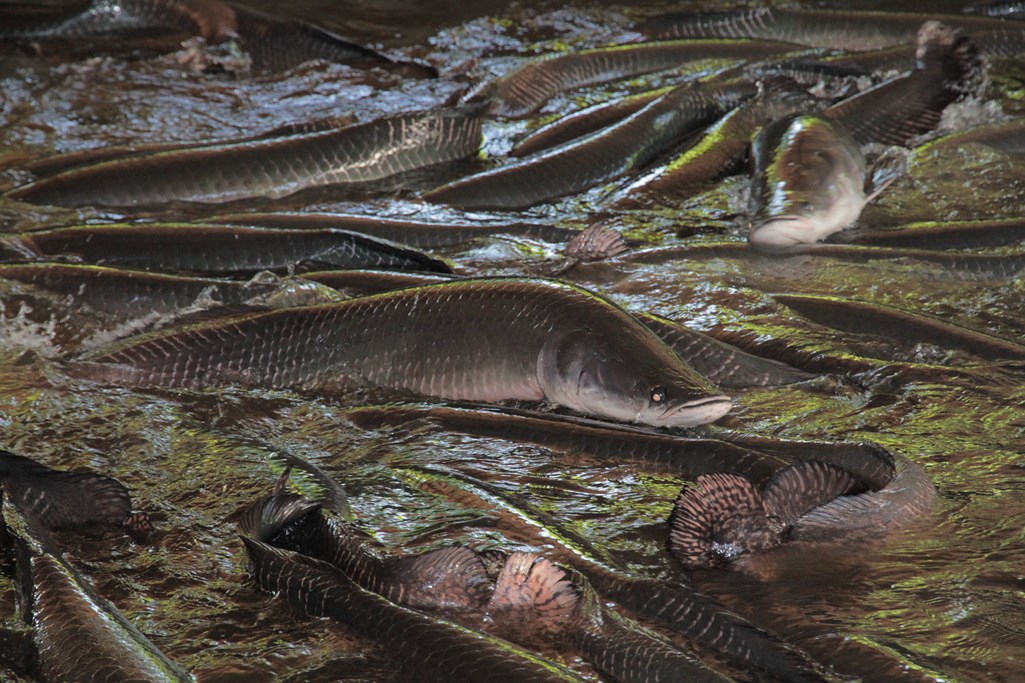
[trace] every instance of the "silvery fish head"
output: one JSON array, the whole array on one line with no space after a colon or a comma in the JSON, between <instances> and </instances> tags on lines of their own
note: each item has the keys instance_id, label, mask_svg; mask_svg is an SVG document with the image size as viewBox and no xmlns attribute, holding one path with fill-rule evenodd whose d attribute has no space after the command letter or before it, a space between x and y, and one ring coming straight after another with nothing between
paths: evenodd
<instances>
[{"instance_id":1,"label":"silvery fish head","mask_svg":"<svg viewBox=\"0 0 1025 683\"><path fill-rule=\"evenodd\" d=\"M538 356L538 379L547 399L586 414L622 421L669 427L690 427L714 421L727 413L732 406L730 398L722 394L706 379L687 366L677 355L650 331L631 319L634 324L606 333L585 328L551 336Z\"/></svg>"},{"instance_id":2,"label":"silvery fish head","mask_svg":"<svg viewBox=\"0 0 1025 683\"><path fill-rule=\"evenodd\" d=\"M760 132L752 144L754 173L751 190L751 225L749 240L752 246L767 250L785 249L799 244L812 243L847 227L857 220L867 200L864 190L866 171L864 158L856 142L836 123L812 115L795 115L771 123Z\"/></svg>"}]
</instances>

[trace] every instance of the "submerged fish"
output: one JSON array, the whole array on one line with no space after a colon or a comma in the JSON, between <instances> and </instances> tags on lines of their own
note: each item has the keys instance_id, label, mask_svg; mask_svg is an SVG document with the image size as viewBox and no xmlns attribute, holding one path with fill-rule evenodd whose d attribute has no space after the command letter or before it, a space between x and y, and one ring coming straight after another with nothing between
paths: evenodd
<instances>
[{"instance_id":1,"label":"submerged fish","mask_svg":"<svg viewBox=\"0 0 1025 683\"><path fill-rule=\"evenodd\" d=\"M0 5L0 16L4 19L0 32L0 39L16 40L80 39L143 34L157 30L185 30L194 31L208 41L217 42L224 41L237 35L237 22L235 12L231 7L218 0L88 0L70 5L30 6Z\"/></svg>"},{"instance_id":2,"label":"submerged fish","mask_svg":"<svg viewBox=\"0 0 1025 683\"><path fill-rule=\"evenodd\" d=\"M623 683L654 683L658 681L690 681L706 683L723 683L732 679L709 669L665 639L620 616L604 606L598 594L581 574L573 576L544 557L531 553L516 552L507 558L495 584L495 590L488 606L489 615L498 627L511 628L535 637L541 632L569 643L601 672Z\"/></svg>"},{"instance_id":3,"label":"submerged fish","mask_svg":"<svg viewBox=\"0 0 1025 683\"><path fill-rule=\"evenodd\" d=\"M146 533L151 530L148 518L144 513L133 514L129 492L122 484L113 478L90 472L74 472L54 470L31 459L0 449L0 479L7 501L17 507L20 512L45 529L52 531L73 530L80 532L107 527L123 527L133 533Z\"/></svg>"},{"instance_id":4,"label":"submerged fish","mask_svg":"<svg viewBox=\"0 0 1025 683\"><path fill-rule=\"evenodd\" d=\"M445 223L356 214L328 213L255 212L219 215L212 217L208 221L245 225L281 228L326 229L340 229L419 248L430 248L462 244L479 238L500 235L523 235L555 242L565 241L578 234L577 230L539 223L507 222L503 223L476 221Z\"/></svg>"},{"instance_id":5,"label":"submerged fish","mask_svg":"<svg viewBox=\"0 0 1025 683\"><path fill-rule=\"evenodd\" d=\"M715 600L691 588L685 581L657 579L637 575L570 530L559 526L524 500L512 501L505 492L453 473L444 474L434 471L398 469L400 476L428 492L446 497L466 506L484 510L498 518L497 524L504 533L527 544L545 546L555 560L581 571L601 594L641 617L655 622L700 643L743 670L767 676L771 679L804 682L831 680L830 674L801 652L728 610ZM614 650L604 649L606 655Z\"/></svg>"},{"instance_id":6,"label":"submerged fish","mask_svg":"<svg viewBox=\"0 0 1025 683\"><path fill-rule=\"evenodd\" d=\"M578 681L583 680L568 671L528 653L506 642L396 604L377 594L360 587L342 571L328 563L243 536L242 540L250 560L252 577L262 589L284 598L292 606L310 615L330 617L381 643L387 653L401 662L407 676L424 681L483 683Z\"/></svg>"},{"instance_id":7,"label":"submerged fish","mask_svg":"<svg viewBox=\"0 0 1025 683\"><path fill-rule=\"evenodd\" d=\"M490 595L491 585L483 565L475 553L463 546L452 546L414 556L394 557L379 548L374 540L351 524L326 514L318 504L296 495L277 495L262 499L252 506L239 521L240 534L329 563L362 587L402 605L439 611L479 611Z\"/></svg>"},{"instance_id":8,"label":"submerged fish","mask_svg":"<svg viewBox=\"0 0 1025 683\"><path fill-rule=\"evenodd\" d=\"M760 491L742 476L723 473L699 477L697 482L702 491L689 487L680 492L670 519L671 531L669 541L671 552L686 567L711 567L721 565L743 554L771 548L788 541L839 542L883 537L890 531L913 523L930 510L937 491L923 470L904 456L894 456L896 468L893 478L884 486L875 490L862 491L857 479L843 469L817 461L804 461L779 471Z\"/></svg>"},{"instance_id":9,"label":"submerged fish","mask_svg":"<svg viewBox=\"0 0 1025 683\"><path fill-rule=\"evenodd\" d=\"M848 332L878 334L906 344L933 344L944 347L958 349L989 360L1009 359L1014 360L1025 360L1025 347L1015 343L927 316L911 313L880 304L876 304L835 297L789 294L777 294L773 297L780 303L821 324Z\"/></svg>"},{"instance_id":10,"label":"submerged fish","mask_svg":"<svg viewBox=\"0 0 1025 683\"><path fill-rule=\"evenodd\" d=\"M684 84L656 99L639 111L611 126L585 137L496 168L450 182L425 194L424 199L470 209L493 208L511 209L527 207L553 198L580 191L615 178L633 169L645 166L684 136L757 92L755 84L744 82L725 84L710 82Z\"/></svg>"},{"instance_id":11,"label":"submerged fish","mask_svg":"<svg viewBox=\"0 0 1025 683\"><path fill-rule=\"evenodd\" d=\"M75 257L95 265L112 265L215 275L251 275L264 270L287 272L297 267L380 268L451 273L448 265L421 252L390 242L343 230L280 229L182 223L84 225L4 235L0 236L0 255L10 258Z\"/></svg>"},{"instance_id":12,"label":"submerged fish","mask_svg":"<svg viewBox=\"0 0 1025 683\"><path fill-rule=\"evenodd\" d=\"M764 250L780 250L821 239L848 226L856 221L868 199L864 190L866 175L865 160L857 143L840 125L818 116L795 114L767 125L752 142L753 178L751 189L751 226L748 238L752 245Z\"/></svg>"},{"instance_id":13,"label":"submerged fish","mask_svg":"<svg viewBox=\"0 0 1025 683\"><path fill-rule=\"evenodd\" d=\"M104 683L108 681L177 682L194 681L193 677L172 662L109 602L96 594L91 586L53 547L53 541L31 516L8 498L3 506L5 524L15 539L21 594L26 601L22 608L33 624L37 655L38 679L49 682L80 681L84 683ZM88 498L82 497L78 504L87 504Z\"/></svg>"},{"instance_id":14,"label":"submerged fish","mask_svg":"<svg viewBox=\"0 0 1025 683\"><path fill-rule=\"evenodd\" d=\"M759 9L704 13L673 13L649 18L640 27L642 32L652 38L752 38L783 41L816 47L847 50L870 50L914 42L917 32L923 23L934 20L975 33L1020 29L1025 39L1025 28L1012 25L997 19L949 14L863 11L795 10L760 8Z\"/></svg>"},{"instance_id":15,"label":"submerged fish","mask_svg":"<svg viewBox=\"0 0 1025 683\"><path fill-rule=\"evenodd\" d=\"M487 99L490 113L511 117L528 116L557 94L582 87L682 66L689 62L708 59L728 59L739 60L760 58L785 53L796 47L787 43L741 40L714 40L700 41L688 40L632 44L585 50L533 59L472 96L472 101Z\"/></svg>"},{"instance_id":16,"label":"submerged fish","mask_svg":"<svg viewBox=\"0 0 1025 683\"><path fill-rule=\"evenodd\" d=\"M177 200L207 203L219 203L259 196L280 198L314 186L372 181L416 169L468 157L478 152L481 141L481 107L400 114L334 130L283 136L240 144L185 146L181 149L130 156L67 170L14 189L6 195L20 201L61 206L130 206L159 204Z\"/></svg>"},{"instance_id":17,"label":"submerged fish","mask_svg":"<svg viewBox=\"0 0 1025 683\"><path fill-rule=\"evenodd\" d=\"M276 387L310 388L351 384L369 384L447 398L486 401L509 399L546 400L584 413L663 426L691 426L716 420L730 410L732 402L691 369L653 333L612 303L582 288L545 280L493 279L458 281L396 291L334 304L259 313L139 338L84 357L101 377L134 384L199 388L229 383Z\"/></svg>"},{"instance_id":18,"label":"submerged fish","mask_svg":"<svg viewBox=\"0 0 1025 683\"><path fill-rule=\"evenodd\" d=\"M767 549L783 543L785 535L800 519L803 514L848 492L857 484L857 480L842 469L816 461L804 461L780 470L759 492L745 477L727 473L708 474L697 478L697 487L685 487L678 497L671 515L669 545L672 554L687 568L720 566L743 554Z\"/></svg>"}]
</instances>

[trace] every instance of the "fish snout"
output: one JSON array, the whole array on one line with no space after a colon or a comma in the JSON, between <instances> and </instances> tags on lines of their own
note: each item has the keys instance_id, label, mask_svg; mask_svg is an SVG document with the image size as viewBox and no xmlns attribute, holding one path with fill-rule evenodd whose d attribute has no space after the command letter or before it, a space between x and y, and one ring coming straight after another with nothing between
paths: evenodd
<instances>
[{"instance_id":1,"label":"fish snout","mask_svg":"<svg viewBox=\"0 0 1025 683\"><path fill-rule=\"evenodd\" d=\"M691 427L714 422L727 414L732 408L732 399L724 395L713 395L686 402L669 408L655 420L661 426L674 427Z\"/></svg>"}]
</instances>

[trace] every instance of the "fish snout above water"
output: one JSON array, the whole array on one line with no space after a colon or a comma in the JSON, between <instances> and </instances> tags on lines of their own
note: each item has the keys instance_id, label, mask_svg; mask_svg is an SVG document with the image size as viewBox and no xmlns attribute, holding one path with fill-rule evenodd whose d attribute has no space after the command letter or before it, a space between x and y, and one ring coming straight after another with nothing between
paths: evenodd
<instances>
[{"instance_id":1,"label":"fish snout above water","mask_svg":"<svg viewBox=\"0 0 1025 683\"><path fill-rule=\"evenodd\" d=\"M866 172L865 160L856 142L840 125L817 116L798 114L772 122L760 132L753 142L754 175L751 192L751 225L749 240L753 247L766 250L781 250L801 244L815 242L856 222L867 200L864 189Z\"/></svg>"}]
</instances>

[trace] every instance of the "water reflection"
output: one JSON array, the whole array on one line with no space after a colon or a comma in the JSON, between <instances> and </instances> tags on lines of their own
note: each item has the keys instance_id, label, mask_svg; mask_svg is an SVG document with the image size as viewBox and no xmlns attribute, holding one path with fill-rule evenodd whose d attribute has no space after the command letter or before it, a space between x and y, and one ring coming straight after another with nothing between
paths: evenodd
<instances>
[{"instance_id":1,"label":"water reflection","mask_svg":"<svg viewBox=\"0 0 1025 683\"><path fill-rule=\"evenodd\" d=\"M626 307L682 320L749 349L834 373L793 386L742 393L723 427L793 438L870 440L907 455L925 468L941 493L933 516L882 543L774 552L733 571L696 571L692 582L759 624L791 639L845 670L878 680L1013 680L1021 668L1025 504L1019 453L1024 426L1020 362L994 361L932 344L897 344L886 330L854 334L814 324L771 299L774 292L844 296L926 314L1020 343L1025 326L1020 277L963 282L916 261L853 261L816 256L758 260L715 244L743 241L747 180L733 179L677 207L610 216L642 247L683 247L670 258L632 259L577 267L566 277L606 293ZM119 389L66 379L52 362L100 331L92 317L73 310L59 326L50 319L60 304L5 283L0 287L0 423L3 447L62 468L90 468L123 480L159 528L156 543L141 550L125 542L85 544L77 554L84 573L175 661L214 680L386 680L394 674L382 653L344 628L302 618L249 583L232 519L242 506L267 493L292 453L315 467L293 473L292 483L307 496L321 496L328 476L347 490L355 520L397 552L410 553L456 541L478 548L545 550L545 543L511 537L494 514L425 492L398 474L401 468L427 467L467 474L529 503L568 533L593 541L634 572L666 577L679 575L664 550L665 520L681 481L637 465L562 453L497 437L475 437L421 423L369 428L350 420L351 407L396 399L379 391L333 399L282 391L224 390L200 392ZM5 162L98 146L243 136L303 120L348 114L360 120L434 106L455 96L481 75L506 71L525 55L568 46L588 47L631 38L631 19L658 9L644 3L617 9L505 3L436 5L427 13L417 2L350 8L331 3L261 3L262 8L344 26L401 54L429 60L442 71L439 80L412 80L388 73L321 64L251 78L183 72L173 55L142 60L99 58L54 64L19 55L0 60L0 132ZM1025 206L1022 158L983 145L915 150L902 177L865 211L868 225L1007 216ZM528 238L499 238L435 252L456 262L460 274L538 274L557 262L556 246ZM313 210L361 212L426 219L451 217L451 212L383 192L346 194L323 190L280 204ZM535 123L490 123L485 150L500 155L524 131L561 113L659 83L643 78L556 97ZM0 201L4 232L124 217L120 211L47 209ZM603 213L609 188L599 188L515 216L572 227ZM995 59L986 98L1010 114L1021 113L1021 66ZM945 124L949 130L989 120L993 106L964 105ZM25 180L12 168L0 175L3 189ZM168 212L181 219L205 210L181 206ZM0 606L7 615L12 587L5 582ZM460 176L480 161L450 170Z\"/></svg>"}]
</instances>

